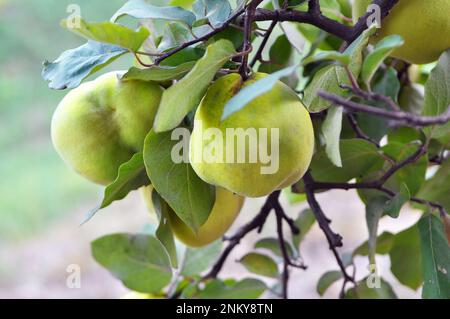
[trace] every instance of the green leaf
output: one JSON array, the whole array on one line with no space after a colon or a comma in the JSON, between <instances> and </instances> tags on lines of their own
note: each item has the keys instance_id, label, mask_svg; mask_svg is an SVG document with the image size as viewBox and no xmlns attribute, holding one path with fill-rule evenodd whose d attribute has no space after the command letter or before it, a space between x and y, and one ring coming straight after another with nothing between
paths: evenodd
<instances>
[{"instance_id":1,"label":"green leaf","mask_svg":"<svg viewBox=\"0 0 450 319\"><path fill-rule=\"evenodd\" d=\"M233 44L227 40L220 40L210 45L209 45L204 56L198 60L192 70L181 80L172 86L163 93L162 99L155 119L154 128L156 132L161 132L169 130L179 125L185 116L193 109L197 107L218 70L228 61L235 52Z\"/></svg>"},{"instance_id":2,"label":"green leaf","mask_svg":"<svg viewBox=\"0 0 450 319\"><path fill-rule=\"evenodd\" d=\"M342 272L340 271L328 271L321 276L317 284L316 290L320 296L323 296L327 289L334 283L342 278Z\"/></svg>"},{"instance_id":3,"label":"green leaf","mask_svg":"<svg viewBox=\"0 0 450 319\"><path fill-rule=\"evenodd\" d=\"M401 183L399 192L392 198L390 199L385 203L384 210L389 216L393 218L397 218L403 205L409 201L410 199L410 195L409 190L405 183Z\"/></svg>"},{"instance_id":4,"label":"green leaf","mask_svg":"<svg viewBox=\"0 0 450 319\"><path fill-rule=\"evenodd\" d=\"M419 226L421 245L423 271L424 285L422 293L422 298L435 298L450 299L450 253L449 244L446 238L443 224L440 219L431 214L426 214L419 222Z\"/></svg>"},{"instance_id":5,"label":"green leaf","mask_svg":"<svg viewBox=\"0 0 450 319\"><path fill-rule=\"evenodd\" d=\"M336 51L322 51L313 56L308 57L302 61L302 64L305 65L309 63L317 62L325 60L331 60L339 63L345 66L349 64L350 62L350 56L348 52L347 53L343 53Z\"/></svg>"},{"instance_id":6,"label":"green leaf","mask_svg":"<svg viewBox=\"0 0 450 319\"><path fill-rule=\"evenodd\" d=\"M425 104L423 112L423 115L428 116L437 116L446 111L450 105L450 49L442 54L436 67L433 69L425 86ZM450 143L450 123L440 126L436 126L426 127L424 130L428 137L437 139L444 144Z\"/></svg>"},{"instance_id":7,"label":"green leaf","mask_svg":"<svg viewBox=\"0 0 450 319\"><path fill-rule=\"evenodd\" d=\"M378 237L376 243L376 254L382 254L380 255L388 254L390 251L394 242L395 235L389 232L384 232L379 236ZM365 241L365 242L356 248L353 253L353 256L359 255L364 256L368 256L369 254L369 248L368 241Z\"/></svg>"},{"instance_id":8,"label":"green leaf","mask_svg":"<svg viewBox=\"0 0 450 319\"><path fill-rule=\"evenodd\" d=\"M340 141L340 151L342 162L342 168L338 168L330 162L323 147L318 149L313 158L310 168L314 179L318 181L329 182L346 182L354 178L358 178L367 174L379 168L383 164L384 160L378 151L375 145L363 139L345 139Z\"/></svg>"},{"instance_id":9,"label":"green leaf","mask_svg":"<svg viewBox=\"0 0 450 319\"><path fill-rule=\"evenodd\" d=\"M231 7L229 2L225 0L198 0L194 2L192 7L194 12L196 16L197 21L200 20L207 19L213 27L217 27L227 20L231 13Z\"/></svg>"},{"instance_id":10,"label":"green leaf","mask_svg":"<svg viewBox=\"0 0 450 319\"><path fill-rule=\"evenodd\" d=\"M300 229L300 233L297 235L293 235L293 242L296 248L298 249L300 245L304 238L311 228L315 223L316 220L314 215L311 209L304 209L295 220L294 222L296 226Z\"/></svg>"},{"instance_id":11,"label":"green leaf","mask_svg":"<svg viewBox=\"0 0 450 319\"><path fill-rule=\"evenodd\" d=\"M151 81L158 82L163 82L181 78L191 70L195 64L194 60L179 65L175 67L165 66L153 66L149 68L142 69L134 67L130 68L127 73L124 74L122 78L123 81L132 80Z\"/></svg>"},{"instance_id":12,"label":"green leaf","mask_svg":"<svg viewBox=\"0 0 450 319\"><path fill-rule=\"evenodd\" d=\"M134 155L129 161L122 164L118 170L118 175L114 181L105 188L102 202L98 207L89 212L84 222L84 223L91 219L99 210L109 206L112 202L120 200L126 197L127 194L131 191L150 184L150 182L146 173L143 158L142 151Z\"/></svg>"},{"instance_id":13,"label":"green leaf","mask_svg":"<svg viewBox=\"0 0 450 319\"><path fill-rule=\"evenodd\" d=\"M361 72L361 77L368 87L370 87L370 83L375 73L380 66L387 57L397 48L403 45L404 41L401 36L397 35L392 35L384 38L376 44L373 51L369 54L367 56L364 61Z\"/></svg>"},{"instance_id":14,"label":"green leaf","mask_svg":"<svg viewBox=\"0 0 450 319\"><path fill-rule=\"evenodd\" d=\"M183 24L176 22L166 23L163 31L163 35L161 40L158 46L158 52L163 52L179 46L194 39L192 32L188 29Z\"/></svg>"},{"instance_id":15,"label":"green leaf","mask_svg":"<svg viewBox=\"0 0 450 319\"><path fill-rule=\"evenodd\" d=\"M377 242L377 234L379 221L384 212L384 206L386 201L384 197L375 197L370 199L366 205L366 219L369 235L368 244L369 260L371 264L376 264L375 259L376 250Z\"/></svg>"},{"instance_id":16,"label":"green leaf","mask_svg":"<svg viewBox=\"0 0 450 319\"><path fill-rule=\"evenodd\" d=\"M187 247L185 253L184 258L181 269L180 274L184 276L193 276L198 275L202 272L209 268L214 261L219 257L221 250L222 245L222 241L218 240L206 246L199 248L195 248Z\"/></svg>"},{"instance_id":17,"label":"green leaf","mask_svg":"<svg viewBox=\"0 0 450 319\"><path fill-rule=\"evenodd\" d=\"M391 270L395 277L403 284L415 290L419 288L423 281L421 263L420 240L420 236L417 224L395 235L391 250L390 250L389 254L391 261Z\"/></svg>"},{"instance_id":18,"label":"green leaf","mask_svg":"<svg viewBox=\"0 0 450 319\"><path fill-rule=\"evenodd\" d=\"M222 281L218 279L212 280L211 282L207 283L204 289L194 297L202 299L255 299L261 296L263 292L267 289L266 285L262 281L255 279L247 278L240 281L227 284Z\"/></svg>"},{"instance_id":19,"label":"green leaf","mask_svg":"<svg viewBox=\"0 0 450 319\"><path fill-rule=\"evenodd\" d=\"M269 55L269 62L262 62L258 68L258 72L266 73L270 74L276 72L285 68L294 63L295 63L295 59L294 50L291 44L284 33L278 37L270 48ZM295 72L286 77L282 77L280 80L290 87L295 88L299 81L297 72Z\"/></svg>"},{"instance_id":20,"label":"green leaf","mask_svg":"<svg viewBox=\"0 0 450 319\"><path fill-rule=\"evenodd\" d=\"M297 65L293 65L271 74L247 86L242 89L228 101L224 108L221 120L222 121L241 109L250 102L259 96L269 91L277 82L280 78L285 77L291 74L297 70L299 66Z\"/></svg>"},{"instance_id":21,"label":"green leaf","mask_svg":"<svg viewBox=\"0 0 450 319\"><path fill-rule=\"evenodd\" d=\"M259 240L255 243L254 248L259 248L266 249L270 251L276 255L282 257L283 255L279 244L279 240L277 238L267 237L269 238L264 238ZM294 256L294 252L291 246L288 242L285 241L285 246L287 250L289 256Z\"/></svg>"},{"instance_id":22,"label":"green leaf","mask_svg":"<svg viewBox=\"0 0 450 319\"><path fill-rule=\"evenodd\" d=\"M399 98L399 106L405 111L420 115L423 111L424 107L424 86L416 83L410 83L403 86L400 93Z\"/></svg>"},{"instance_id":23,"label":"green leaf","mask_svg":"<svg viewBox=\"0 0 450 319\"><path fill-rule=\"evenodd\" d=\"M61 25L68 30L89 40L115 45L128 49L134 52L138 51L142 44L148 37L150 35L148 30L142 27L135 31L125 26L109 22L89 23L82 19L80 19L80 23L77 25L68 25L66 20L62 21Z\"/></svg>"},{"instance_id":24,"label":"green leaf","mask_svg":"<svg viewBox=\"0 0 450 319\"><path fill-rule=\"evenodd\" d=\"M292 191L291 187L286 187L288 188L284 188L282 192L286 197L290 205L291 204L295 204L299 203L304 202L306 201L306 197L305 194L295 193Z\"/></svg>"},{"instance_id":25,"label":"green leaf","mask_svg":"<svg viewBox=\"0 0 450 319\"><path fill-rule=\"evenodd\" d=\"M67 88L71 89L79 86L83 79L96 72L124 54L128 52L126 49L116 46L101 43L93 41L90 41L85 44L77 48L66 51L59 56L54 62L44 62L44 67L42 73L42 77L49 82L49 87L58 90L62 90Z\"/></svg>"},{"instance_id":26,"label":"green leaf","mask_svg":"<svg viewBox=\"0 0 450 319\"><path fill-rule=\"evenodd\" d=\"M121 280L125 286L137 292L150 293L159 293L165 286L169 284L172 276L169 259L162 245L156 238L146 235L116 234L105 236L95 240L91 244L92 253L95 260L101 265L110 271L112 275Z\"/></svg>"},{"instance_id":27,"label":"green leaf","mask_svg":"<svg viewBox=\"0 0 450 319\"><path fill-rule=\"evenodd\" d=\"M151 131L145 140L144 147L144 161L147 173L154 187L161 196L169 205L183 222L189 226L192 230L197 231L200 226L204 224L209 216L215 200L215 192L214 187L206 183L198 177L188 162L175 163L172 157L172 151L175 145L183 142L178 142L171 139L171 132L166 132L157 134Z\"/></svg>"},{"instance_id":28,"label":"green leaf","mask_svg":"<svg viewBox=\"0 0 450 319\"><path fill-rule=\"evenodd\" d=\"M176 249L174 238L169 222L169 218L170 208L166 202L161 197L157 192L153 191L152 194L152 200L153 206L158 216L159 222L158 228L157 228L155 233L156 237L161 243L164 247L169 257L173 268L177 268L178 266L177 250Z\"/></svg>"},{"instance_id":29,"label":"green leaf","mask_svg":"<svg viewBox=\"0 0 450 319\"><path fill-rule=\"evenodd\" d=\"M328 110L327 115L322 125L322 132L324 137L325 143L325 151L328 157L333 164L338 167L342 167L342 163L339 146L340 142L340 137L342 126L343 107L333 107Z\"/></svg>"},{"instance_id":30,"label":"green leaf","mask_svg":"<svg viewBox=\"0 0 450 319\"><path fill-rule=\"evenodd\" d=\"M400 191L402 187L406 186L411 196L414 196L418 192L425 181L425 176L427 168L427 163L426 154L419 159L419 160L412 164L406 166L397 171L388 181L385 185L389 188L396 191ZM397 162L400 162L413 154L417 151L418 147L417 143L402 144L402 143L392 142L382 148L383 152ZM406 191L404 189L402 192L406 195Z\"/></svg>"},{"instance_id":31,"label":"green leaf","mask_svg":"<svg viewBox=\"0 0 450 319\"><path fill-rule=\"evenodd\" d=\"M258 253L248 253L239 260L245 267L249 271L256 274L273 278L278 278L278 267L274 260L268 256Z\"/></svg>"},{"instance_id":32,"label":"green leaf","mask_svg":"<svg viewBox=\"0 0 450 319\"><path fill-rule=\"evenodd\" d=\"M447 159L439 168L435 174L431 178L426 181L419 192L417 196L423 199L439 203L450 213L450 159Z\"/></svg>"},{"instance_id":33,"label":"green leaf","mask_svg":"<svg viewBox=\"0 0 450 319\"><path fill-rule=\"evenodd\" d=\"M310 112L319 112L330 107L332 103L318 96L319 91L323 91L340 95L346 94L346 91L341 88L340 85L345 84L349 85L350 81L344 67L334 64L328 65L317 72L309 85L305 88L304 102ZM369 28L345 50L343 54L350 56L350 62L347 68L351 71L355 78L358 78L361 70L363 59L363 50L367 47L370 36L375 32L375 28Z\"/></svg>"},{"instance_id":34,"label":"green leaf","mask_svg":"<svg viewBox=\"0 0 450 319\"><path fill-rule=\"evenodd\" d=\"M148 3L143 0L130 0L114 14L110 21L114 22L121 17L125 15L128 15L138 19L159 19L173 21L180 21L190 26L193 24L196 19L193 13L180 7L173 6L161 7L152 5Z\"/></svg>"},{"instance_id":35,"label":"green leaf","mask_svg":"<svg viewBox=\"0 0 450 319\"><path fill-rule=\"evenodd\" d=\"M359 282L356 287L349 289L346 293L344 298L349 299L397 299L397 298L390 284L381 278L380 279L380 288L373 287L375 288L370 288L367 284L367 279L364 279Z\"/></svg>"},{"instance_id":36,"label":"green leaf","mask_svg":"<svg viewBox=\"0 0 450 319\"><path fill-rule=\"evenodd\" d=\"M390 66L385 72L377 72L372 82L372 91L389 97L394 101L396 101L401 87L398 77L397 71ZM386 119L365 113L358 113L358 123L363 132L376 141L380 141L389 131L389 124ZM383 102L375 101L364 101L364 103L381 108L386 108L386 106Z\"/></svg>"}]
</instances>

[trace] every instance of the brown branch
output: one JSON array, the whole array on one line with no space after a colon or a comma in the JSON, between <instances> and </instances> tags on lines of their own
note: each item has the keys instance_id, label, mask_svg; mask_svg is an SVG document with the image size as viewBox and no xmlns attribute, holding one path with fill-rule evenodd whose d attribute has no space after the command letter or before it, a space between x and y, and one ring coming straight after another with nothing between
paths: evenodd
<instances>
[{"instance_id":1,"label":"brown branch","mask_svg":"<svg viewBox=\"0 0 450 319\"><path fill-rule=\"evenodd\" d=\"M223 31L239 16L245 11L245 8L236 12L232 15L221 25L217 27L210 32L202 36L190 41L186 42L175 48L163 54L154 61L154 64L157 65L161 63L165 59L175 54L188 47L197 43L202 42L207 40L213 36Z\"/></svg>"},{"instance_id":2,"label":"brown branch","mask_svg":"<svg viewBox=\"0 0 450 319\"><path fill-rule=\"evenodd\" d=\"M331 220L327 218L315 197L314 188L313 186L315 183L309 171L304 175L303 179L305 186L305 191L308 203L315 216L320 228L321 228L329 244L329 247L332 252L333 253L344 278L344 286L348 281L353 282L355 281L353 277L347 273L346 268L336 248L342 246L342 237L338 234L332 231L329 224L330 224Z\"/></svg>"},{"instance_id":3,"label":"brown branch","mask_svg":"<svg viewBox=\"0 0 450 319\"><path fill-rule=\"evenodd\" d=\"M202 279L207 279L216 278L223 266L229 255L232 251L240 242L242 238L252 231L256 229L260 232L269 214L278 200L279 195L281 191L275 191L267 197L265 202L260 211L253 220L243 226L232 236L226 239L229 243L211 269Z\"/></svg>"},{"instance_id":4,"label":"brown branch","mask_svg":"<svg viewBox=\"0 0 450 319\"><path fill-rule=\"evenodd\" d=\"M398 121L410 125L418 127L422 127L434 125L443 125L450 121L450 104L445 112L437 116L420 116L412 113L401 111L390 111L372 106L351 101L348 100L340 96L328 93L323 91L318 93L319 96L335 104L356 112L362 112L389 119Z\"/></svg>"},{"instance_id":5,"label":"brown branch","mask_svg":"<svg viewBox=\"0 0 450 319\"><path fill-rule=\"evenodd\" d=\"M252 67L256 64L257 61L261 61L262 59L262 54L265 47L277 23L277 21L272 21L272 22L268 29L265 33L262 41L255 55L249 65Z\"/></svg>"},{"instance_id":6,"label":"brown branch","mask_svg":"<svg viewBox=\"0 0 450 319\"><path fill-rule=\"evenodd\" d=\"M307 23L315 26L350 43L356 39L362 32L368 28L366 21L370 15L369 13L362 17L354 27L351 27L326 17L321 12L317 1L310 1L309 6L309 10L306 12L286 9L273 11L256 7L263 1L257 0L255 2L255 10L252 21L273 21L277 22L290 21L302 23ZM223 31L236 20L238 25L243 24L238 19L247 9L248 6L236 12L232 15L221 25L205 35L184 43L169 51L161 54L154 62L155 65L160 64L163 60L188 47L207 40L213 36ZM390 10L399 0L375 0L374 3L379 5L381 9L381 17L383 18L388 15Z\"/></svg>"},{"instance_id":7,"label":"brown branch","mask_svg":"<svg viewBox=\"0 0 450 319\"><path fill-rule=\"evenodd\" d=\"M362 130L359 126L353 114L349 113L347 115L348 122L349 121L351 127L355 133L356 137L359 138L363 139L373 144L378 148L380 147L379 143L374 140L371 138L365 133Z\"/></svg>"},{"instance_id":8,"label":"brown branch","mask_svg":"<svg viewBox=\"0 0 450 319\"><path fill-rule=\"evenodd\" d=\"M257 9L255 16L255 21L268 21L266 20L282 22L287 21L311 24L350 43L354 41L358 36L368 28L367 20L371 13L368 13L361 18L355 26L348 26L328 18L321 13L320 8L317 1L309 1L309 8L307 12L294 10L283 10L275 11L264 9ZM392 8L397 4L399 0L375 0L374 3L380 6L382 19L386 17Z\"/></svg>"},{"instance_id":9,"label":"brown branch","mask_svg":"<svg viewBox=\"0 0 450 319\"><path fill-rule=\"evenodd\" d=\"M239 72L243 80L246 80L248 76L248 55L252 48L251 39L252 29L252 25L257 6L263 1L261 0L252 0L245 10L244 23L244 40L242 48L242 52L247 52L242 56L241 63L239 68Z\"/></svg>"}]
</instances>

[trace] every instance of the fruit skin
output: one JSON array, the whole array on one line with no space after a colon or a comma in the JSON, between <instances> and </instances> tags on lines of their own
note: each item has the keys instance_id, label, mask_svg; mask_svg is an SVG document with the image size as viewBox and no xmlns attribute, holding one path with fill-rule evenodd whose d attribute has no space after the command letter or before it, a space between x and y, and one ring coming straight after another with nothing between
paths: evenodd
<instances>
[{"instance_id":1,"label":"fruit skin","mask_svg":"<svg viewBox=\"0 0 450 319\"><path fill-rule=\"evenodd\" d=\"M190 162L195 171L202 179L211 184L223 187L235 193L248 197L260 197L293 184L303 176L309 166L313 152L314 144L314 132L309 114L294 91L279 80L271 90L253 100L240 110L221 122L220 120L224 106L231 97L236 94L241 86L247 86L268 75L256 73L253 77L243 83L239 74L230 74L219 79L211 86L196 112L195 121L201 121L201 126L195 122L190 142ZM209 128L218 128L225 137L227 128L240 128L244 129L253 128L258 132L260 128L268 128L268 144L270 153L270 128L279 128L279 170L273 174L261 174L260 168L268 165L260 162L254 163L248 163L248 143L246 143L246 163L219 163L215 162L209 163L201 159L195 160L195 152L200 152L202 141L202 133ZM224 154L226 154L226 141L224 141ZM203 144L204 148L208 146Z\"/></svg>"},{"instance_id":2,"label":"fruit skin","mask_svg":"<svg viewBox=\"0 0 450 319\"><path fill-rule=\"evenodd\" d=\"M115 180L119 166L131 158L134 153L142 150L145 137L150 130L160 101L163 90L160 86L149 82L139 81L119 81L117 72L112 72L101 76L93 81L85 83L68 93L58 106L53 116L51 127L52 142L57 151L67 164L74 168L79 174L96 183L106 185Z\"/></svg>"},{"instance_id":3,"label":"fruit skin","mask_svg":"<svg viewBox=\"0 0 450 319\"><path fill-rule=\"evenodd\" d=\"M392 56L397 58L402 59L414 64L424 64L436 61L443 52L450 47L450 1L446 0L400 0L387 17L382 22L382 27L375 37L375 42L380 40L384 37L395 34L402 36L405 41L404 45L393 52ZM355 20L364 15L372 0L356 0L353 9L353 16Z\"/></svg>"},{"instance_id":4,"label":"fruit skin","mask_svg":"<svg viewBox=\"0 0 450 319\"><path fill-rule=\"evenodd\" d=\"M171 209L168 215L171 228L174 234L177 238L188 246L197 247L204 246L220 238L231 226L237 217L243 205L245 198L217 186L216 191L216 197L214 205L210 214L206 222L201 226L196 234L185 224L181 220Z\"/></svg>"}]
</instances>

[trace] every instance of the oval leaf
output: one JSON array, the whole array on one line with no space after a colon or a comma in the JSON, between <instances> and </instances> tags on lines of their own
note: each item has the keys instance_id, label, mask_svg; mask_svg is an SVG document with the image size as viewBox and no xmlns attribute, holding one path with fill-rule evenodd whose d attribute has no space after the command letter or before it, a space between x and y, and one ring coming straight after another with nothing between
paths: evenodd
<instances>
[{"instance_id":1,"label":"oval leaf","mask_svg":"<svg viewBox=\"0 0 450 319\"><path fill-rule=\"evenodd\" d=\"M88 39L89 40L116 45L130 50L134 52L138 51L142 44L149 37L149 31L142 27L135 31L125 26L109 22L89 23L80 18L79 24L75 25L68 25L66 20L62 20L62 26L72 32Z\"/></svg>"},{"instance_id":2,"label":"oval leaf","mask_svg":"<svg viewBox=\"0 0 450 319\"><path fill-rule=\"evenodd\" d=\"M189 163L175 163L172 159L172 149L178 143L171 139L171 132L157 133L151 131L146 138L144 146L144 161L147 173L154 187L161 196L169 205L183 222L195 231L207 220L215 201L215 192L214 187L206 183L198 177L192 168Z\"/></svg>"},{"instance_id":3,"label":"oval leaf","mask_svg":"<svg viewBox=\"0 0 450 319\"><path fill-rule=\"evenodd\" d=\"M155 120L154 127L155 132L163 132L172 129L180 124L185 116L193 109L197 107L214 77L217 72L231 57L235 52L233 44L227 40L220 40L208 46L205 55L199 60L196 63L192 70L182 79L164 92L162 98Z\"/></svg>"},{"instance_id":4,"label":"oval leaf","mask_svg":"<svg viewBox=\"0 0 450 319\"><path fill-rule=\"evenodd\" d=\"M66 51L60 55L58 59L53 62L44 62L44 67L42 73L42 77L49 82L49 87L58 90L69 89L77 87L85 78L101 69L119 57L129 51L121 47L92 41L90 41L85 44L77 48Z\"/></svg>"},{"instance_id":5,"label":"oval leaf","mask_svg":"<svg viewBox=\"0 0 450 319\"><path fill-rule=\"evenodd\" d=\"M121 17L125 15L128 15L138 19L158 19L174 21L180 21L185 23L191 27L196 19L195 15L191 12L180 7L175 6L161 7L155 6L148 3L143 0L130 0L114 14L110 21L114 22Z\"/></svg>"},{"instance_id":6,"label":"oval leaf","mask_svg":"<svg viewBox=\"0 0 450 319\"><path fill-rule=\"evenodd\" d=\"M145 235L117 234L102 237L92 242L91 247L93 256L96 261L111 272L114 276L122 281L125 286L135 291L146 293L159 293L165 286L169 284L172 276L169 259L163 247L157 239L151 236Z\"/></svg>"},{"instance_id":7,"label":"oval leaf","mask_svg":"<svg viewBox=\"0 0 450 319\"><path fill-rule=\"evenodd\" d=\"M278 278L278 269L277 265L274 260L266 255L256 253L249 253L240 259L240 261L246 268L249 271L256 274L273 278Z\"/></svg>"}]
</instances>

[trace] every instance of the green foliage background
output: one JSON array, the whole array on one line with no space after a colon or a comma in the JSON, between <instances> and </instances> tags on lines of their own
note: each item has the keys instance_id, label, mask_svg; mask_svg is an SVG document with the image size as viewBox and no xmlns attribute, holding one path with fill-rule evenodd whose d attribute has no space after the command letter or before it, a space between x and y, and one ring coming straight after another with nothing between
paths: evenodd
<instances>
[{"instance_id":1,"label":"green foliage background","mask_svg":"<svg viewBox=\"0 0 450 319\"><path fill-rule=\"evenodd\" d=\"M0 241L23 238L43 229L53 220L71 212L71 208L96 196L97 188L67 169L54 150L49 139L51 115L65 92L50 90L40 76L42 63L45 58L55 59L62 50L79 46L84 40L58 27L59 21L69 15L66 11L68 5L75 2L68 0L0 0L0 192ZM100 1L79 0L75 1L81 8L81 14L90 21L106 20L125 2L121 0ZM109 67L116 69L130 65L130 60L123 58Z\"/></svg>"}]
</instances>

